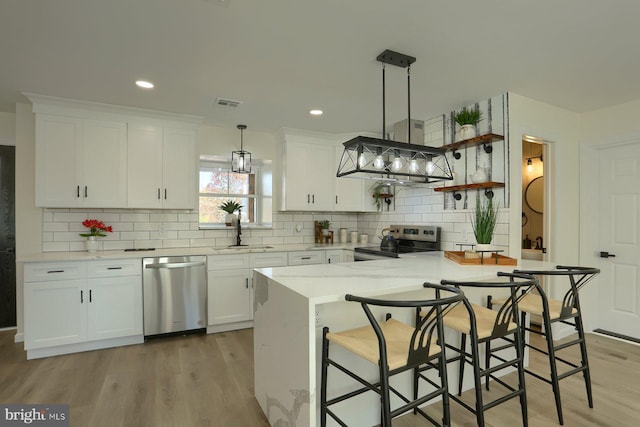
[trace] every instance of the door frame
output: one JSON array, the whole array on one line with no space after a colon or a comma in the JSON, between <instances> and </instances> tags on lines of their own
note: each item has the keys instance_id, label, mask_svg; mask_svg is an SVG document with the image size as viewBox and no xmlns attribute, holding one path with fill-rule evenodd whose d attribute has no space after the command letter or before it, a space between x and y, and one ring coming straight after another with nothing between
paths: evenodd
<instances>
[{"instance_id":1,"label":"door frame","mask_svg":"<svg viewBox=\"0 0 640 427\"><path fill-rule=\"evenodd\" d=\"M580 148L580 258L580 264L585 266L600 267L601 261L599 254L599 234L593 231L598 229L598 218L599 214L598 203L599 197L594 197L590 190L598 187L599 175L595 172L599 172L598 162L600 150L621 147L628 145L640 144L640 137L631 139L619 140ZM597 275L590 287L584 287L587 292L581 293L581 305L585 313L584 322L585 331L591 331L598 327L599 318L598 299L601 283Z\"/></svg>"}]
</instances>

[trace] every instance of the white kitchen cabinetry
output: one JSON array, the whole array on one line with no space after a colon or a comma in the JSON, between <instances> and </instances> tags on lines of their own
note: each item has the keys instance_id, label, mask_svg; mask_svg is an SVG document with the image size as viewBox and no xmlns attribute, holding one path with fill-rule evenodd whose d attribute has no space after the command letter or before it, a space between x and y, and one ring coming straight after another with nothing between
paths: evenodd
<instances>
[{"instance_id":1,"label":"white kitchen cabinetry","mask_svg":"<svg viewBox=\"0 0 640 427\"><path fill-rule=\"evenodd\" d=\"M253 268L287 266L287 252L266 252L262 253L219 255L213 255L207 257L208 273L208 332L218 332L251 327L253 318Z\"/></svg>"},{"instance_id":2,"label":"white kitchen cabinetry","mask_svg":"<svg viewBox=\"0 0 640 427\"><path fill-rule=\"evenodd\" d=\"M334 210L334 195L333 188L335 172L333 143L309 138L291 136L287 135L281 146L282 172L280 210L310 211L329 211Z\"/></svg>"},{"instance_id":3,"label":"white kitchen cabinetry","mask_svg":"<svg viewBox=\"0 0 640 427\"><path fill-rule=\"evenodd\" d=\"M325 251L321 250L311 250L309 251L294 251L288 253L288 265L292 266L297 265L302 265L325 264Z\"/></svg>"},{"instance_id":4,"label":"white kitchen cabinetry","mask_svg":"<svg viewBox=\"0 0 640 427\"><path fill-rule=\"evenodd\" d=\"M353 252L351 251L340 249L334 250L326 250L326 263L331 264L350 262L353 262Z\"/></svg>"},{"instance_id":5,"label":"white kitchen cabinetry","mask_svg":"<svg viewBox=\"0 0 640 427\"><path fill-rule=\"evenodd\" d=\"M125 122L86 119L45 114L36 114L36 206L47 207L75 207L98 208L108 207L117 208L126 206L127 137Z\"/></svg>"},{"instance_id":6,"label":"white kitchen cabinetry","mask_svg":"<svg viewBox=\"0 0 640 427\"><path fill-rule=\"evenodd\" d=\"M207 262L208 268L208 324L213 326L218 325L252 320L253 316L252 300L253 296L252 287L252 275L250 267L250 254L234 254L227 255L208 256Z\"/></svg>"},{"instance_id":7,"label":"white kitchen cabinetry","mask_svg":"<svg viewBox=\"0 0 640 427\"><path fill-rule=\"evenodd\" d=\"M164 127L136 124L130 124L128 131L128 170L127 207L132 208L192 209L196 207L195 187L195 131L187 129L175 129Z\"/></svg>"},{"instance_id":8,"label":"white kitchen cabinetry","mask_svg":"<svg viewBox=\"0 0 640 427\"><path fill-rule=\"evenodd\" d=\"M44 263L29 263L24 266L24 293L25 347L29 359L33 358L142 342L142 289L140 259L99 261Z\"/></svg>"},{"instance_id":9,"label":"white kitchen cabinetry","mask_svg":"<svg viewBox=\"0 0 640 427\"><path fill-rule=\"evenodd\" d=\"M335 162L333 174L334 180L335 197L333 210L347 212L376 212L376 209L373 198L369 189L374 183L374 181L357 178L335 177L337 168L340 163L345 147L341 144L335 147Z\"/></svg>"}]
</instances>

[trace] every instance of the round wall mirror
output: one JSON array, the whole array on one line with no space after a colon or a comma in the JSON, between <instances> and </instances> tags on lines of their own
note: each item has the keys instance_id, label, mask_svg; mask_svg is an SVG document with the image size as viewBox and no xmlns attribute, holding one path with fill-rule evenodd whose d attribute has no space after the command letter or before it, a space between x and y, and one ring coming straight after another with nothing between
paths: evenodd
<instances>
[{"instance_id":1,"label":"round wall mirror","mask_svg":"<svg viewBox=\"0 0 640 427\"><path fill-rule=\"evenodd\" d=\"M528 207L534 212L539 214L543 214L544 200L543 201L544 187L544 183L543 176L539 176L531 181L527 186L525 190L525 201Z\"/></svg>"}]
</instances>

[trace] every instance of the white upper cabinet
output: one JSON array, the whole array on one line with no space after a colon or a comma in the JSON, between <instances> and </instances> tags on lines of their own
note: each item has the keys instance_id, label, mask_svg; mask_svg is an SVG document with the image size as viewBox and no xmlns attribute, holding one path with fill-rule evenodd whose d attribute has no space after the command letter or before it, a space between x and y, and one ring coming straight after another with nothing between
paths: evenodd
<instances>
[{"instance_id":1,"label":"white upper cabinet","mask_svg":"<svg viewBox=\"0 0 640 427\"><path fill-rule=\"evenodd\" d=\"M281 153L282 169L280 191L280 210L313 211L334 211L333 177L335 173L333 147L332 142L300 135L287 135L281 146Z\"/></svg>"},{"instance_id":2,"label":"white upper cabinet","mask_svg":"<svg viewBox=\"0 0 640 427\"><path fill-rule=\"evenodd\" d=\"M356 178L343 178L335 177L335 172L334 170L335 187L335 201L334 211L361 212L375 212L376 208L369 190L369 186L373 185L374 181L367 180ZM341 159L344 149L344 145L340 144L335 147L335 169L336 171Z\"/></svg>"},{"instance_id":3,"label":"white upper cabinet","mask_svg":"<svg viewBox=\"0 0 640 427\"><path fill-rule=\"evenodd\" d=\"M126 144L126 122L95 120L44 114L37 114L36 119L36 206L53 207L83 207L94 208L126 206L126 165L127 161Z\"/></svg>"},{"instance_id":4,"label":"white upper cabinet","mask_svg":"<svg viewBox=\"0 0 640 427\"><path fill-rule=\"evenodd\" d=\"M130 124L128 134L128 207L136 208L194 209L196 204L195 193L195 131L154 126Z\"/></svg>"},{"instance_id":5,"label":"white upper cabinet","mask_svg":"<svg viewBox=\"0 0 640 427\"><path fill-rule=\"evenodd\" d=\"M196 205L196 130L202 118L197 117L37 95L24 93L32 101L36 119L36 207L125 208L149 208L194 209Z\"/></svg>"}]
</instances>

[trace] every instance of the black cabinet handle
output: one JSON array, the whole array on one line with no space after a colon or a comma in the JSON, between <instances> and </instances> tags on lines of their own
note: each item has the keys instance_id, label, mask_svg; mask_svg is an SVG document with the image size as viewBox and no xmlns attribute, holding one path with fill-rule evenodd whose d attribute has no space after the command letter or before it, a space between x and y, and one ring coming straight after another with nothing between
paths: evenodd
<instances>
[{"instance_id":1,"label":"black cabinet handle","mask_svg":"<svg viewBox=\"0 0 640 427\"><path fill-rule=\"evenodd\" d=\"M123 268L121 267L108 267L107 270L120 270Z\"/></svg>"},{"instance_id":2,"label":"black cabinet handle","mask_svg":"<svg viewBox=\"0 0 640 427\"><path fill-rule=\"evenodd\" d=\"M307 197L307 203L310 203L310 194L308 194Z\"/></svg>"},{"instance_id":3,"label":"black cabinet handle","mask_svg":"<svg viewBox=\"0 0 640 427\"><path fill-rule=\"evenodd\" d=\"M92 300L92 290L90 290L89 293L89 301L91 304Z\"/></svg>"},{"instance_id":4,"label":"black cabinet handle","mask_svg":"<svg viewBox=\"0 0 640 427\"><path fill-rule=\"evenodd\" d=\"M602 258L606 258L615 257L615 254L610 254L610 253L605 251L601 251L600 253L600 257Z\"/></svg>"},{"instance_id":5,"label":"black cabinet handle","mask_svg":"<svg viewBox=\"0 0 640 427\"><path fill-rule=\"evenodd\" d=\"M161 190L159 187L157 190L157 197L159 201L161 198Z\"/></svg>"},{"instance_id":6,"label":"black cabinet handle","mask_svg":"<svg viewBox=\"0 0 640 427\"><path fill-rule=\"evenodd\" d=\"M81 290L80 294L81 298L81 303L85 302L84 301L83 295L83 291Z\"/></svg>"},{"instance_id":7,"label":"black cabinet handle","mask_svg":"<svg viewBox=\"0 0 640 427\"><path fill-rule=\"evenodd\" d=\"M301 257L301 260L309 260L312 258L309 256L307 257Z\"/></svg>"},{"instance_id":8,"label":"black cabinet handle","mask_svg":"<svg viewBox=\"0 0 640 427\"><path fill-rule=\"evenodd\" d=\"M336 194L335 199L335 203L338 204L338 197Z\"/></svg>"},{"instance_id":9,"label":"black cabinet handle","mask_svg":"<svg viewBox=\"0 0 640 427\"><path fill-rule=\"evenodd\" d=\"M84 197L87 198L88 194L88 186L85 185L84 190Z\"/></svg>"},{"instance_id":10,"label":"black cabinet handle","mask_svg":"<svg viewBox=\"0 0 640 427\"><path fill-rule=\"evenodd\" d=\"M81 197L80 196L80 187L81 186L77 185L77 192L76 190L77 198Z\"/></svg>"},{"instance_id":11,"label":"black cabinet handle","mask_svg":"<svg viewBox=\"0 0 640 427\"><path fill-rule=\"evenodd\" d=\"M165 187L164 194L164 199L167 200L167 190Z\"/></svg>"},{"instance_id":12,"label":"black cabinet handle","mask_svg":"<svg viewBox=\"0 0 640 427\"><path fill-rule=\"evenodd\" d=\"M47 271L47 274L54 273L64 273L64 270L51 270Z\"/></svg>"},{"instance_id":13,"label":"black cabinet handle","mask_svg":"<svg viewBox=\"0 0 640 427\"><path fill-rule=\"evenodd\" d=\"M249 286L249 279L247 278L245 278L246 283L246 287L248 290Z\"/></svg>"},{"instance_id":14,"label":"black cabinet handle","mask_svg":"<svg viewBox=\"0 0 640 427\"><path fill-rule=\"evenodd\" d=\"M315 194L313 194L312 197L312 203L315 203Z\"/></svg>"}]
</instances>

